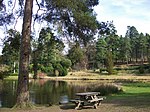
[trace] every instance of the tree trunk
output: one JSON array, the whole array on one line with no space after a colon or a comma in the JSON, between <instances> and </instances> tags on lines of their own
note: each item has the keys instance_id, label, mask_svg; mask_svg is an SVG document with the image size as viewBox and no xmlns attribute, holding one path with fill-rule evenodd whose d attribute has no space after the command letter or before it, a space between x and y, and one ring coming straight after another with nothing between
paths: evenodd
<instances>
[{"instance_id":1,"label":"tree trunk","mask_svg":"<svg viewBox=\"0 0 150 112\"><path fill-rule=\"evenodd\" d=\"M32 13L33 4L33 0L26 0L25 5L24 14L23 23L22 34L21 43L20 52L19 69L18 83L17 90L17 98L16 105L17 107L22 108L27 107L29 103L29 68L28 70L29 66L29 62L30 48L30 39L31 29Z\"/></svg>"},{"instance_id":2,"label":"tree trunk","mask_svg":"<svg viewBox=\"0 0 150 112\"><path fill-rule=\"evenodd\" d=\"M144 53L142 52L144 52L142 47L141 58L141 63L143 66L144 62Z\"/></svg>"},{"instance_id":3,"label":"tree trunk","mask_svg":"<svg viewBox=\"0 0 150 112\"><path fill-rule=\"evenodd\" d=\"M16 67L16 62L14 60L14 64L13 68L14 66L13 70L14 72L12 73L16 73L16 69L15 71Z\"/></svg>"}]
</instances>

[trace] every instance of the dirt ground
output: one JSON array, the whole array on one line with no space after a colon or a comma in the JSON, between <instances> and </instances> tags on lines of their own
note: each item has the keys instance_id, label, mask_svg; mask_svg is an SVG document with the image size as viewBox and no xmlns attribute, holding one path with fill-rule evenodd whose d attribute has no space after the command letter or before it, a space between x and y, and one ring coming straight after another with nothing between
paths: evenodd
<instances>
[{"instance_id":1,"label":"dirt ground","mask_svg":"<svg viewBox=\"0 0 150 112\"><path fill-rule=\"evenodd\" d=\"M82 112L150 112L150 100L148 99L147 101L143 102L141 102L138 98L136 102L134 100L134 102L129 99L130 100L120 100L116 99L118 100L114 100L110 101L110 99L108 103L108 101L101 102L103 103L96 109L93 108L93 106L85 106L82 108L78 110L75 110L74 108L74 104L66 104L55 106L51 106L47 107L45 106L41 107L37 107L31 110L27 109L29 110L14 110L7 108L0 108L0 112L79 112L77 111Z\"/></svg>"}]
</instances>

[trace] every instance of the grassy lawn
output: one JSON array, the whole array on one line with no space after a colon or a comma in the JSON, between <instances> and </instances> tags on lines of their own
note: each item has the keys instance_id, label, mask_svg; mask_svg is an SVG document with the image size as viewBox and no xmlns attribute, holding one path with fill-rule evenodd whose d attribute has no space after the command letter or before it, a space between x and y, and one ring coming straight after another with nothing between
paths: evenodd
<instances>
[{"instance_id":1,"label":"grassy lawn","mask_svg":"<svg viewBox=\"0 0 150 112\"><path fill-rule=\"evenodd\" d=\"M128 106L138 108L136 107L141 108L148 108L150 103L150 83L126 83L122 85L123 91L122 93L109 96L108 97L107 102L115 104L119 106Z\"/></svg>"},{"instance_id":2,"label":"grassy lawn","mask_svg":"<svg viewBox=\"0 0 150 112\"><path fill-rule=\"evenodd\" d=\"M130 83L128 84L124 84L123 86L124 94L128 94L139 95L149 95L150 97L150 83Z\"/></svg>"}]
</instances>

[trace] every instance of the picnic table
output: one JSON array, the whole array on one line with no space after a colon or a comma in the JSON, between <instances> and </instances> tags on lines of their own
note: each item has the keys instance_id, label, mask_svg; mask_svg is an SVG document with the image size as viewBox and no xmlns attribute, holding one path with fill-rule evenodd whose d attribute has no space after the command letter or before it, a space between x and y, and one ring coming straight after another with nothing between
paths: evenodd
<instances>
[{"instance_id":1,"label":"picnic table","mask_svg":"<svg viewBox=\"0 0 150 112\"><path fill-rule=\"evenodd\" d=\"M100 95L100 92L86 92L82 93L76 93L76 96L80 97L78 99L70 100L72 102L76 104L75 109L79 109L79 107L83 107L86 103L91 105L95 107L93 108L97 109L97 106L99 106L101 102L102 100L103 102L104 97L100 97L97 95Z\"/></svg>"}]
</instances>

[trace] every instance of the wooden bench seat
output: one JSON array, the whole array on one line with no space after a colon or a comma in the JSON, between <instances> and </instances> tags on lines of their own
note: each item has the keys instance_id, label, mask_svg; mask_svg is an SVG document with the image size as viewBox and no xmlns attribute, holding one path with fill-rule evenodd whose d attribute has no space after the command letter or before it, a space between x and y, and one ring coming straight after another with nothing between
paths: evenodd
<instances>
[{"instance_id":1,"label":"wooden bench seat","mask_svg":"<svg viewBox=\"0 0 150 112\"><path fill-rule=\"evenodd\" d=\"M75 100L70 100L70 102L74 103L85 102L78 99L73 99Z\"/></svg>"}]
</instances>

